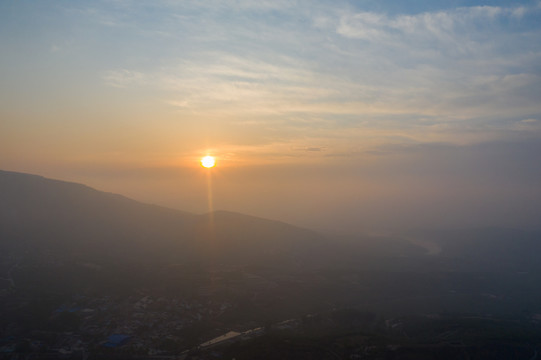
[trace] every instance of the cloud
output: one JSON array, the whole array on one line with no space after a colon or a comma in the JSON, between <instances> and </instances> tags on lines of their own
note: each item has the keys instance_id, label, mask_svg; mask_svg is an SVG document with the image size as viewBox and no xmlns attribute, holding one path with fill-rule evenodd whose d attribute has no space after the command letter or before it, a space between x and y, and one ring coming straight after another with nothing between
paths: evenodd
<instances>
[{"instance_id":1,"label":"cloud","mask_svg":"<svg viewBox=\"0 0 541 360\"><path fill-rule=\"evenodd\" d=\"M524 119L519 121L514 124L513 123L515 131L526 133L532 136L536 134L541 135L541 122L537 119L530 118L528 119Z\"/></svg>"},{"instance_id":2,"label":"cloud","mask_svg":"<svg viewBox=\"0 0 541 360\"><path fill-rule=\"evenodd\" d=\"M124 20L141 25L137 30L145 40L147 36L163 43L156 49L165 53L159 64L117 68L102 74L105 84L120 88L137 87L162 97L162 102L192 121L221 133L232 143L286 144L290 148L300 142L301 148L324 137L335 142L326 154L349 153L360 142L368 151L375 142L430 141L448 141L461 144L499 139L524 130L515 123L521 119L539 117L541 108L536 96L541 90L541 44L539 26L523 26L522 20L527 21L539 11L531 6L508 7L478 6L411 14L389 14L372 11L352 11L342 2L332 7L320 1L308 9L300 3L238 1L234 2L159 2L153 5L163 11L161 21L132 19L138 4L129 2ZM234 134L245 132L251 134L249 139ZM168 37L153 35L159 32L167 33Z\"/></svg>"},{"instance_id":3,"label":"cloud","mask_svg":"<svg viewBox=\"0 0 541 360\"><path fill-rule=\"evenodd\" d=\"M434 12L428 12L412 15L401 15L390 16L381 13L365 12L360 12L352 14L346 13L342 15L336 28L337 33L347 38L360 39L372 42L382 42L387 45L401 46L404 42L409 46L415 44L413 51L423 47L430 48L436 45L439 49L450 48L460 54L475 50L474 44L478 44L499 29L498 21L513 17L519 18L534 10L523 6L511 8L506 8L491 6L474 6Z\"/></svg>"},{"instance_id":4,"label":"cloud","mask_svg":"<svg viewBox=\"0 0 541 360\"><path fill-rule=\"evenodd\" d=\"M143 73L136 71L125 69L118 70L109 71L103 74L102 77L104 81L107 85L119 88L125 88L131 86L138 86L144 83L146 77Z\"/></svg>"},{"instance_id":5,"label":"cloud","mask_svg":"<svg viewBox=\"0 0 541 360\"><path fill-rule=\"evenodd\" d=\"M306 146L304 147L294 147L291 149L295 151L312 152L321 152L326 150L326 147L312 146Z\"/></svg>"}]
</instances>

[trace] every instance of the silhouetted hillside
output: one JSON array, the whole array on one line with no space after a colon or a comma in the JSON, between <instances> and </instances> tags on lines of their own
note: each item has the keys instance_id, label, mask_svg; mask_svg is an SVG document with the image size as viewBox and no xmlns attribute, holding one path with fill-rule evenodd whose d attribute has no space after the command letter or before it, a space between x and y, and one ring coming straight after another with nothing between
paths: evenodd
<instances>
[{"instance_id":1,"label":"silhouetted hillside","mask_svg":"<svg viewBox=\"0 0 541 360\"><path fill-rule=\"evenodd\" d=\"M112 257L118 260L152 260L172 262L182 261L242 264L264 261L294 261L294 257L321 242L321 238L313 232L280 222L267 220L235 213L220 211L211 214L199 215L142 203L114 194L101 192L80 184L48 179L38 176L4 171L0 171L0 225L1 247L4 252L16 251L29 253L42 252L82 257L93 261L106 257Z\"/></svg>"}]
</instances>

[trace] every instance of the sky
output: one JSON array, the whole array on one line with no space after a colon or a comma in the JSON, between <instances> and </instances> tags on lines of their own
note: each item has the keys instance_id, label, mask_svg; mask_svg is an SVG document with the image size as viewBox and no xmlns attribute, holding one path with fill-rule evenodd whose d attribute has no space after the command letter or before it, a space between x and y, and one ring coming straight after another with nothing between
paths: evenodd
<instances>
[{"instance_id":1,"label":"sky","mask_svg":"<svg viewBox=\"0 0 541 360\"><path fill-rule=\"evenodd\" d=\"M221 209L275 219L313 228L354 232L426 227L504 227L541 228L541 1L412 0L318 1L245 0L171 1L100 0L40 1L0 1L0 168L78 182L143 201L198 213ZM204 155L216 156L217 167L204 170L198 162Z\"/></svg>"}]
</instances>

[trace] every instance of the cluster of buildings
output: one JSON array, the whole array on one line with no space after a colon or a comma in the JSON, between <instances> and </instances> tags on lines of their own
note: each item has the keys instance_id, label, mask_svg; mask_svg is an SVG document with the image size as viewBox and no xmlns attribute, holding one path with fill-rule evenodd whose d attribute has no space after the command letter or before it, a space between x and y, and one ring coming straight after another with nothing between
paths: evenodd
<instances>
[{"instance_id":1,"label":"cluster of buildings","mask_svg":"<svg viewBox=\"0 0 541 360\"><path fill-rule=\"evenodd\" d=\"M164 349L162 344L167 343L182 347L182 332L201 322L210 321L220 316L233 306L229 303L209 300L187 299L178 297L170 298L139 294L123 299L115 299L108 296L94 298L78 295L56 308L50 315L49 321L51 325L49 330L32 330L23 337L11 336L0 339L0 357L21 352L21 343L29 347L23 351L35 353L55 353L61 357L79 356L85 353L116 351L131 352L135 354L151 354L156 355L169 353L171 349Z\"/></svg>"}]
</instances>

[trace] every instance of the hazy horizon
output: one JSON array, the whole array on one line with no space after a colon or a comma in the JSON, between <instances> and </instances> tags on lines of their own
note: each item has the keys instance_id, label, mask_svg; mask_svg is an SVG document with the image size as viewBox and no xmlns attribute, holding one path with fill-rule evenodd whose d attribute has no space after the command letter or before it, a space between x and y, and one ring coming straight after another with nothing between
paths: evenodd
<instances>
[{"instance_id":1,"label":"hazy horizon","mask_svg":"<svg viewBox=\"0 0 541 360\"><path fill-rule=\"evenodd\" d=\"M0 169L35 174L51 178L82 183L102 191L118 193L140 201L197 213L226 209L312 228L354 232L426 227L496 227L541 228L541 23L541 1L423 1L409 4L386 1L291 2L281 1L158 1L147 3L125 0L104 1L6 2L0 4L0 36L3 55L0 59ZM205 154L217 157L217 167L204 170L198 162ZM212 210L209 204L208 173L212 178Z\"/></svg>"}]
</instances>

